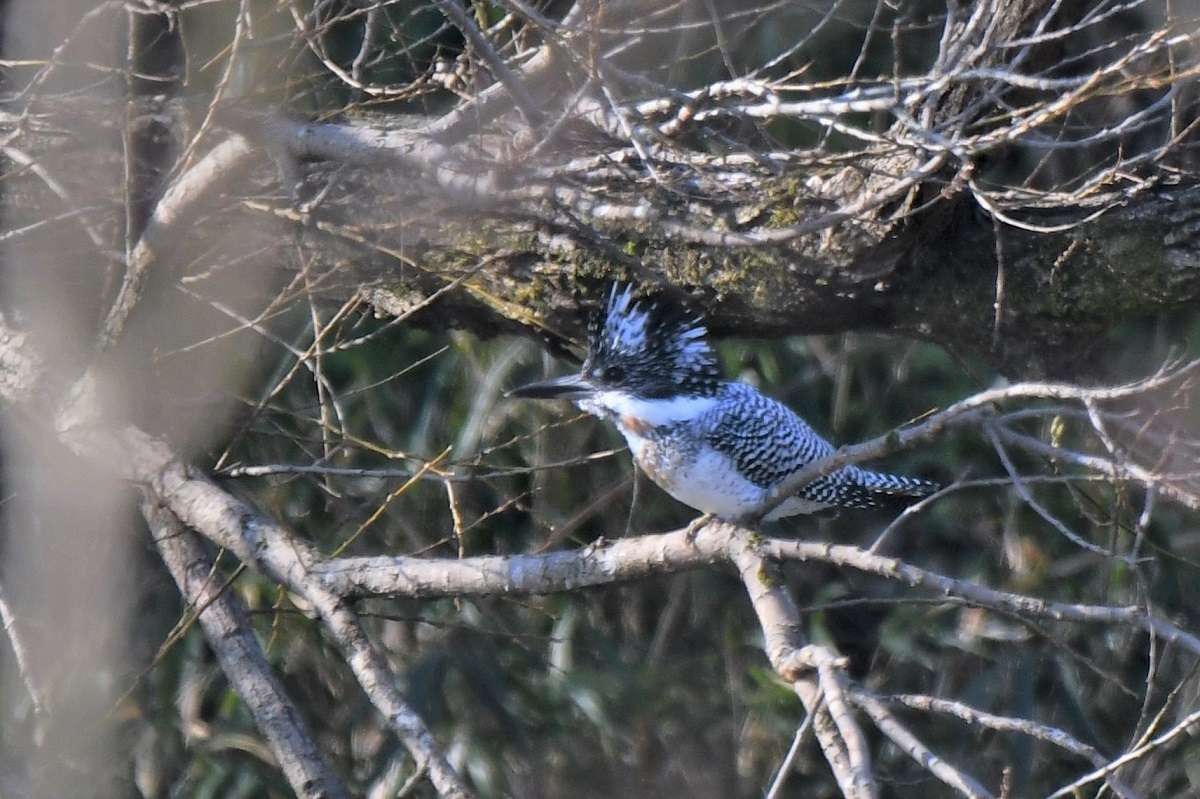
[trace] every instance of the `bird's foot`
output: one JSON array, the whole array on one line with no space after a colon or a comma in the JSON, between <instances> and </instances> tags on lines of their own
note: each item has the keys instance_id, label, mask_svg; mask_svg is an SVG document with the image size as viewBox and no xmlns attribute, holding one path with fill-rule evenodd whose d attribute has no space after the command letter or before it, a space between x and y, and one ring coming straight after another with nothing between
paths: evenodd
<instances>
[{"instance_id":1,"label":"bird's foot","mask_svg":"<svg viewBox=\"0 0 1200 799\"><path fill-rule=\"evenodd\" d=\"M685 539L688 544L693 544L700 530L714 518L714 514L710 513L706 513L690 522L685 531Z\"/></svg>"}]
</instances>

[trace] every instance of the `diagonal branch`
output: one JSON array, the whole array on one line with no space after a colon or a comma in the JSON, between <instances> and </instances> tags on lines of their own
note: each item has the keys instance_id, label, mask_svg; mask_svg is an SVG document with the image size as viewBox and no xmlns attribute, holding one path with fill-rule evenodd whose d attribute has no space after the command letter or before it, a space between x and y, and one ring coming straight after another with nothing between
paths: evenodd
<instances>
[{"instance_id":1,"label":"diagonal branch","mask_svg":"<svg viewBox=\"0 0 1200 799\"><path fill-rule=\"evenodd\" d=\"M435 0L438 7L462 33L478 56L484 61L495 79L504 86L529 126L534 127L541 118L541 106L531 94L523 81L505 62L475 22L457 0Z\"/></svg>"},{"instance_id":2,"label":"diagonal branch","mask_svg":"<svg viewBox=\"0 0 1200 799\"><path fill-rule=\"evenodd\" d=\"M840 659L822 648L807 646L801 631L800 613L785 585L775 561L767 559L750 531L717 522L704 531L713 538L719 535L725 540L729 558L738 571L761 625L766 653L777 673L791 684L813 720L817 738L844 796L850 799L872 799L878 795L878 788L871 772L867 745L861 729L848 710L840 677Z\"/></svg>"},{"instance_id":3,"label":"diagonal branch","mask_svg":"<svg viewBox=\"0 0 1200 799\"><path fill-rule=\"evenodd\" d=\"M971 604L1026 616L1085 623L1128 624L1162 639L1181 646L1194 655L1200 656L1200 638L1165 619L1153 615L1144 608L1060 603L1014 593L995 590L970 582L956 579L912 565L898 559L872 554L856 547L819 542L770 539L764 545L772 558L802 561L818 561L855 569L918 587L927 588L945 596L956 597Z\"/></svg>"},{"instance_id":4,"label":"diagonal branch","mask_svg":"<svg viewBox=\"0 0 1200 799\"><path fill-rule=\"evenodd\" d=\"M858 687L851 697L857 705L862 698L867 698L882 705L896 704L915 709L946 714L963 720L972 725L1000 731L1018 733L1044 741L1086 759L1097 769L1104 769L1109 762L1100 752L1060 729L1026 719L1006 717L983 711L960 702L920 695L897 695L882 697L871 694ZM1108 773L1105 781L1121 799L1137 799L1138 795L1113 775Z\"/></svg>"},{"instance_id":5,"label":"diagonal branch","mask_svg":"<svg viewBox=\"0 0 1200 799\"><path fill-rule=\"evenodd\" d=\"M761 519L813 481L847 466L878 458L930 442L953 430L980 423L990 415L999 403L1019 399L1032 399L1087 402L1125 398L1143 394L1190 375L1200 367L1200 359L1168 365L1149 378L1119 386L1106 388L1086 388L1062 383L1026 382L980 392L960 401L916 424L859 444L841 447L831 456L813 462L773 488L756 510L747 516L753 519ZM1103 473L1119 476L1111 463L1095 457L1083 463ZM1145 470L1138 471L1131 468L1131 476L1152 487L1161 486L1156 477ZM1041 448L1042 453L1053 457L1058 450L1031 439L1022 438L1021 443L1031 449ZM1198 499L1176 489L1170 495L1189 507L1197 507ZM1001 429L1001 437L1012 439L1015 435Z\"/></svg>"},{"instance_id":6,"label":"diagonal branch","mask_svg":"<svg viewBox=\"0 0 1200 799\"><path fill-rule=\"evenodd\" d=\"M936 755L911 732L898 721L883 704L868 694L860 692L854 695L854 704L865 712L882 732L915 761L947 785L970 799L993 799L993 795L975 780Z\"/></svg>"},{"instance_id":7,"label":"diagonal branch","mask_svg":"<svg viewBox=\"0 0 1200 799\"><path fill-rule=\"evenodd\" d=\"M126 479L145 486L184 523L237 555L241 559L305 599L314 606L326 631L342 653L364 692L396 731L420 767L428 769L430 779L441 797L465 799L472 794L438 748L433 736L419 715L407 704L378 650L371 644L357 618L341 598L328 591L310 572L310 563L318 556L309 546L297 540L275 522L258 516L250 508L187 468L165 444L130 426L119 434L83 430L66 433L66 444L83 457L117 464Z\"/></svg>"},{"instance_id":8,"label":"diagonal branch","mask_svg":"<svg viewBox=\"0 0 1200 799\"><path fill-rule=\"evenodd\" d=\"M255 153L248 139L235 134L221 142L171 184L157 204L138 241L129 255L123 281L103 323L98 346L101 350L111 347L124 331L127 321L141 298L143 286L151 270L182 233L183 225L196 213L200 202L218 190L244 166Z\"/></svg>"},{"instance_id":9,"label":"diagonal branch","mask_svg":"<svg viewBox=\"0 0 1200 799\"><path fill-rule=\"evenodd\" d=\"M298 796L307 799L348 799L349 795L337 776L324 760L320 750L303 723L298 710L275 676L238 601L229 592L221 592L222 584L212 581L213 562L192 532L184 528L172 513L147 495L142 502L142 512L150 526L156 546L189 607L200 609L199 622L229 681L246 704L275 756L280 768Z\"/></svg>"},{"instance_id":10,"label":"diagonal branch","mask_svg":"<svg viewBox=\"0 0 1200 799\"><path fill-rule=\"evenodd\" d=\"M310 565L318 556L311 547L291 537L283 527L254 513L250 508L186 466L165 443L130 425L116 432L95 424L94 413L86 409L96 390L89 375L73 388L65 404L42 398L45 368L29 336L10 329L0 318L0 397L27 413L35 414L39 407L58 407L56 425L62 442L81 458L116 470L123 478L144 488L174 519L235 554L238 558L305 598L317 611L325 629L340 650L372 703L382 712L442 797L468 799L472 794L438 748L430 730L403 697L383 659L342 597L335 594L310 572ZM160 530L165 518L147 514Z\"/></svg>"}]
</instances>

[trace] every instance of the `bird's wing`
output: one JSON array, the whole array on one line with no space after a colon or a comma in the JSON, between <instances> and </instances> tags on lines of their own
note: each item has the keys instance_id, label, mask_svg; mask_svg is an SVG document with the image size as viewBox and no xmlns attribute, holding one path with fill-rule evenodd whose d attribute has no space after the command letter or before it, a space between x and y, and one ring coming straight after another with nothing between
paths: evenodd
<instances>
[{"instance_id":1,"label":"bird's wing","mask_svg":"<svg viewBox=\"0 0 1200 799\"><path fill-rule=\"evenodd\" d=\"M706 431L706 440L711 446L731 459L744 477L756 485L766 489L811 462L832 454L834 448L799 416L778 401L762 395L746 384L733 383L729 387L729 397L710 413Z\"/></svg>"},{"instance_id":2,"label":"bird's wing","mask_svg":"<svg viewBox=\"0 0 1200 799\"><path fill-rule=\"evenodd\" d=\"M812 462L833 454L835 448L800 417L780 402L760 394L748 385L735 383L729 385L730 397L712 412L707 438L708 443L731 459L744 477L762 488L769 488ZM852 465L816 479L798 492L799 496L816 503L849 507L871 507L888 502L889 498L908 499L929 495L939 488L929 481L867 470Z\"/></svg>"}]
</instances>

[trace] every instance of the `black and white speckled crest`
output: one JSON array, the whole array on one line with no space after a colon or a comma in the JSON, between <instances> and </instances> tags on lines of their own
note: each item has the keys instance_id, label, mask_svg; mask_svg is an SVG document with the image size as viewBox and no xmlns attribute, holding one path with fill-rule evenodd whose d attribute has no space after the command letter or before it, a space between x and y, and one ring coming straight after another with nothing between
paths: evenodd
<instances>
[{"instance_id":1,"label":"black and white speckled crest","mask_svg":"<svg viewBox=\"0 0 1200 799\"><path fill-rule=\"evenodd\" d=\"M714 352L706 339L707 329L701 320L683 309L651 300L634 300L632 286L614 285L605 310L594 318L589 328L588 352L582 374L600 388L623 389L644 398L664 398L680 395L711 395L717 390L720 378Z\"/></svg>"}]
</instances>

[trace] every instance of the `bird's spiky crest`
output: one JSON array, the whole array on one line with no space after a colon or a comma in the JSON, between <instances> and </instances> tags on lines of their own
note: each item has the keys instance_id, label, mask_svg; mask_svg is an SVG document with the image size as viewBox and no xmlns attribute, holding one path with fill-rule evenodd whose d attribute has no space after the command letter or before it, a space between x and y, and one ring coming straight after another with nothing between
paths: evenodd
<instances>
[{"instance_id":1,"label":"bird's spiky crest","mask_svg":"<svg viewBox=\"0 0 1200 799\"><path fill-rule=\"evenodd\" d=\"M622 383L644 397L666 397L682 392L705 395L715 391L720 379L715 354L707 340L707 329L702 320L680 307L651 300L634 300L632 286L614 284L606 308L594 318L589 329L588 355L585 373L603 374L606 367L619 366L624 374Z\"/></svg>"}]
</instances>

